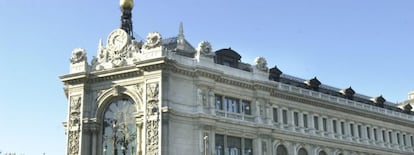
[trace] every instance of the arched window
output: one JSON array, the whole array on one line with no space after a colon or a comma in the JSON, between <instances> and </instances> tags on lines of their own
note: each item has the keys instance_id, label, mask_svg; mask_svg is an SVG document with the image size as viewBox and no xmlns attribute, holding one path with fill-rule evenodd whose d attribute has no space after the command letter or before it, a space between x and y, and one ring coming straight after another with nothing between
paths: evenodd
<instances>
[{"instance_id":1,"label":"arched window","mask_svg":"<svg viewBox=\"0 0 414 155\"><path fill-rule=\"evenodd\" d=\"M303 148L301 148L300 150L299 148L298 155L308 155L307 151Z\"/></svg>"},{"instance_id":2,"label":"arched window","mask_svg":"<svg viewBox=\"0 0 414 155\"><path fill-rule=\"evenodd\" d=\"M103 119L103 141L102 145L103 149L103 155L111 155L115 154L122 155L137 155L137 130L134 116L136 111L134 103L131 99L125 97L123 98L118 98L110 102L104 112Z\"/></svg>"},{"instance_id":3,"label":"arched window","mask_svg":"<svg viewBox=\"0 0 414 155\"><path fill-rule=\"evenodd\" d=\"M282 145L279 145L276 150L276 155L288 155L288 153L286 147Z\"/></svg>"},{"instance_id":4,"label":"arched window","mask_svg":"<svg viewBox=\"0 0 414 155\"><path fill-rule=\"evenodd\" d=\"M324 151L320 151L319 154L320 155L326 155L328 154Z\"/></svg>"}]
</instances>

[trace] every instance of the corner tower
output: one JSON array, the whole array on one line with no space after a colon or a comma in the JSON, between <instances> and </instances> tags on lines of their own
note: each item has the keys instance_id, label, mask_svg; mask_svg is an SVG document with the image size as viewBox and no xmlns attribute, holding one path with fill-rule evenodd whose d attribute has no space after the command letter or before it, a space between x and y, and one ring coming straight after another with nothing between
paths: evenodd
<instances>
[{"instance_id":1,"label":"corner tower","mask_svg":"<svg viewBox=\"0 0 414 155\"><path fill-rule=\"evenodd\" d=\"M165 68L167 48L163 47L161 34L154 32L150 33L145 41L136 41L133 36L132 11L134 4L134 0L120 0L121 16L121 26L109 33L106 43L100 40L96 55L88 63L86 50L81 48L75 48L70 59L70 73L59 77L65 86L64 90L68 100L68 108L67 119L64 123L67 137L67 155L140 155L149 154L154 155L161 154L162 120L163 113L167 111L162 104L162 68Z\"/></svg>"}]
</instances>

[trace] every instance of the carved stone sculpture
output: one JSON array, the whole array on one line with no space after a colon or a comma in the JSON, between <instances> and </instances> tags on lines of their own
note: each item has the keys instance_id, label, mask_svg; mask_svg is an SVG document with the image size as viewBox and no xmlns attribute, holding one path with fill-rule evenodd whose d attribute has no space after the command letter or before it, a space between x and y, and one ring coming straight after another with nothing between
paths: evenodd
<instances>
[{"instance_id":1,"label":"carved stone sculpture","mask_svg":"<svg viewBox=\"0 0 414 155\"><path fill-rule=\"evenodd\" d=\"M199 52L201 54L207 54L211 53L212 49L212 48L211 44L207 41L203 41L199 43L197 48L197 52Z\"/></svg>"},{"instance_id":2,"label":"carved stone sculpture","mask_svg":"<svg viewBox=\"0 0 414 155\"><path fill-rule=\"evenodd\" d=\"M78 63L84 61L86 61L86 53L85 49L79 48L77 48L72 51L72 55L70 59L70 62L73 64Z\"/></svg>"},{"instance_id":3,"label":"carved stone sculpture","mask_svg":"<svg viewBox=\"0 0 414 155\"><path fill-rule=\"evenodd\" d=\"M144 45L145 50L146 49L150 49L155 48L161 46L162 40L162 39L161 35L157 32L152 32L148 34L146 39L147 39Z\"/></svg>"},{"instance_id":4,"label":"carved stone sculpture","mask_svg":"<svg viewBox=\"0 0 414 155\"><path fill-rule=\"evenodd\" d=\"M70 108L69 123L68 142L68 154L71 155L78 155L79 151L79 135L80 119L82 99L80 96L76 96L78 97L71 97Z\"/></svg>"},{"instance_id":5,"label":"carved stone sculpture","mask_svg":"<svg viewBox=\"0 0 414 155\"><path fill-rule=\"evenodd\" d=\"M267 62L265 58L263 57L257 57L255 60L255 65L257 69L262 71L266 72L268 71Z\"/></svg>"},{"instance_id":6,"label":"carved stone sculpture","mask_svg":"<svg viewBox=\"0 0 414 155\"><path fill-rule=\"evenodd\" d=\"M157 83L150 83L148 84L147 85L147 93L146 114L146 154L149 155L158 155L159 149L159 125L160 117L159 98L158 100L159 94L159 84Z\"/></svg>"},{"instance_id":7,"label":"carved stone sculpture","mask_svg":"<svg viewBox=\"0 0 414 155\"><path fill-rule=\"evenodd\" d=\"M68 154L71 155L78 155L79 151L79 132L77 131L69 131L68 140L69 140L68 144L69 142Z\"/></svg>"}]
</instances>

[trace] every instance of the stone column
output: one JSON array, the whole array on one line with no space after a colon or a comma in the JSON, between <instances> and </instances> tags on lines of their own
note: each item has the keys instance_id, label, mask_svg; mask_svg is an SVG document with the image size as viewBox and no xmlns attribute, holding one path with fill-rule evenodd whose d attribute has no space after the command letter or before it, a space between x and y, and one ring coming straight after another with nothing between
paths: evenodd
<instances>
[{"instance_id":1,"label":"stone column","mask_svg":"<svg viewBox=\"0 0 414 155\"><path fill-rule=\"evenodd\" d=\"M358 127L356 126L358 126L354 121L353 126L354 135L352 139L352 140L356 140L357 138L359 141L358 136Z\"/></svg>"},{"instance_id":2,"label":"stone column","mask_svg":"<svg viewBox=\"0 0 414 155\"><path fill-rule=\"evenodd\" d=\"M273 124L272 123L272 108L269 102L269 101L266 100L265 103L266 101L264 109L265 113L265 123L269 125Z\"/></svg>"},{"instance_id":3,"label":"stone column","mask_svg":"<svg viewBox=\"0 0 414 155\"><path fill-rule=\"evenodd\" d=\"M391 146L392 146L392 148L398 149L398 141L396 132L391 130L391 131L393 142Z\"/></svg>"},{"instance_id":4,"label":"stone column","mask_svg":"<svg viewBox=\"0 0 414 155\"><path fill-rule=\"evenodd\" d=\"M210 107L210 114L215 115L215 110L216 112L215 107L215 96L214 92L210 87L208 94L209 94L208 98L209 97L208 103L210 104L209 109ZM254 114L253 110L252 113Z\"/></svg>"},{"instance_id":5,"label":"stone column","mask_svg":"<svg viewBox=\"0 0 414 155\"><path fill-rule=\"evenodd\" d=\"M304 131L305 127L304 126L304 122L302 121L304 121L303 117L303 113L299 112L298 113L298 119L299 123L298 121L300 131L298 132L305 133Z\"/></svg>"},{"instance_id":6,"label":"stone column","mask_svg":"<svg viewBox=\"0 0 414 155\"><path fill-rule=\"evenodd\" d=\"M369 144L368 134L367 131L367 127L363 124L359 124L361 127L360 126L361 130L361 134L363 135L359 136L362 138L360 139L362 143Z\"/></svg>"},{"instance_id":7,"label":"stone column","mask_svg":"<svg viewBox=\"0 0 414 155\"><path fill-rule=\"evenodd\" d=\"M335 133L339 136L336 138L341 139L343 138L343 136L342 130L341 123L343 121L338 119L336 124L337 128L337 133Z\"/></svg>"},{"instance_id":8,"label":"stone column","mask_svg":"<svg viewBox=\"0 0 414 155\"><path fill-rule=\"evenodd\" d=\"M282 111L283 113L282 107L278 107L277 110L278 120L279 128L283 129L284 127L283 119L283 115Z\"/></svg>"},{"instance_id":9,"label":"stone column","mask_svg":"<svg viewBox=\"0 0 414 155\"><path fill-rule=\"evenodd\" d=\"M331 118L327 118L327 122L328 136L330 138L335 138L335 135L333 130L334 130L333 120L335 120Z\"/></svg>"},{"instance_id":10,"label":"stone column","mask_svg":"<svg viewBox=\"0 0 414 155\"><path fill-rule=\"evenodd\" d=\"M308 119L309 133L313 135L317 134L316 133L316 130L314 126L315 126L314 123L314 117L315 115L311 113L307 116L310 117Z\"/></svg>"},{"instance_id":11,"label":"stone column","mask_svg":"<svg viewBox=\"0 0 414 155\"><path fill-rule=\"evenodd\" d=\"M350 126L351 122L347 121L345 123L344 129L345 127L345 139L348 141L352 141L352 137L353 138L351 133Z\"/></svg>"},{"instance_id":12,"label":"stone column","mask_svg":"<svg viewBox=\"0 0 414 155\"><path fill-rule=\"evenodd\" d=\"M97 142L98 135L97 137L98 134L96 130L95 130L93 131L92 132L92 155L97 155L97 151L96 148L97 150L96 144L97 146L96 140Z\"/></svg>"},{"instance_id":13,"label":"stone column","mask_svg":"<svg viewBox=\"0 0 414 155\"><path fill-rule=\"evenodd\" d=\"M288 125L288 129L291 131L293 131L295 127L294 128L295 124L294 126L293 115L294 115L292 110L287 110L287 115L288 119L287 117L288 123L287 121Z\"/></svg>"},{"instance_id":14,"label":"stone column","mask_svg":"<svg viewBox=\"0 0 414 155\"><path fill-rule=\"evenodd\" d=\"M319 128L319 134L320 136L324 136L324 133L323 129L324 131L323 126L323 120L322 116L319 116L318 118L318 122L319 126L318 124Z\"/></svg>"}]
</instances>

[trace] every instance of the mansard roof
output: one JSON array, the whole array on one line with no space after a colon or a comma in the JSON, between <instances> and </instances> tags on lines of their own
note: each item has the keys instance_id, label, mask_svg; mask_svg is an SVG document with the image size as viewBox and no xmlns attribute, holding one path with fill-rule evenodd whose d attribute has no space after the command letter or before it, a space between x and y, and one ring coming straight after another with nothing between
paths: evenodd
<instances>
[{"instance_id":1,"label":"mansard roof","mask_svg":"<svg viewBox=\"0 0 414 155\"><path fill-rule=\"evenodd\" d=\"M194 57L194 56L196 52L195 48L185 39L183 39L184 41L181 47L179 44L179 37L171 37L169 38L163 39L162 44L167 50L176 52L177 54L189 57Z\"/></svg>"}]
</instances>

